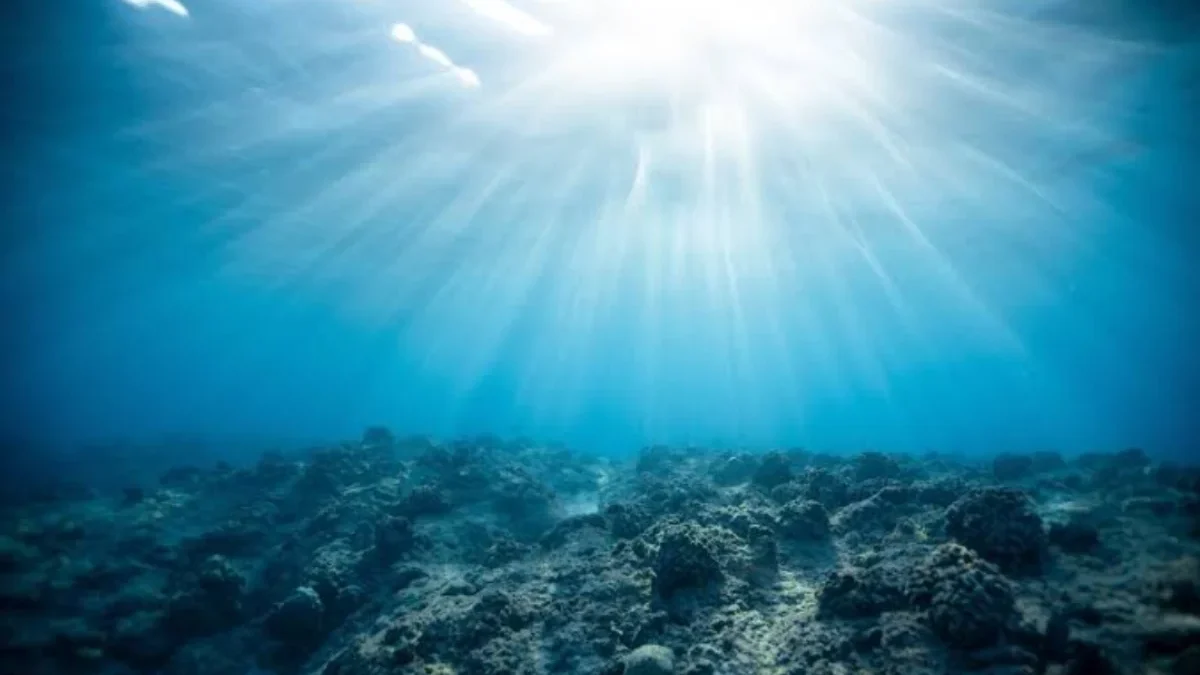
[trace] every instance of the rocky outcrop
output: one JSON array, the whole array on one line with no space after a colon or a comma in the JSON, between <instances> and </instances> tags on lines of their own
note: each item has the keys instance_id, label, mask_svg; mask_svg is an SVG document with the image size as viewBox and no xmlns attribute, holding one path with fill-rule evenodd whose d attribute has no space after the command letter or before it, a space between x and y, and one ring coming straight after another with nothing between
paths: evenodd
<instances>
[{"instance_id":1,"label":"rocky outcrop","mask_svg":"<svg viewBox=\"0 0 1200 675\"><path fill-rule=\"evenodd\" d=\"M1173 675L1195 669L1200 631L1200 542L1187 534L1200 508L1200 470L1160 464L1138 450L1064 460L1052 452L985 459L867 453L845 456L803 451L758 453L655 446L626 461L491 437L455 440L401 439L378 427L359 440L287 455L273 452L240 466L184 466L131 490L92 494L84 485L68 499L17 502L0 512L0 675L244 675L251 666L278 675L555 675L782 673L796 675L1008 675L1129 673L1142 666Z\"/></svg>"}]
</instances>

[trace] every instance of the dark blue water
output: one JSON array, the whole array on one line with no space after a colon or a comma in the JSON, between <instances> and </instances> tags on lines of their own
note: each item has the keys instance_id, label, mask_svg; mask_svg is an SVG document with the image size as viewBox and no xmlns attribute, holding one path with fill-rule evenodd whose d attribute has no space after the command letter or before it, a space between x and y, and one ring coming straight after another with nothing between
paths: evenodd
<instances>
[{"instance_id":1,"label":"dark blue water","mask_svg":"<svg viewBox=\"0 0 1200 675\"><path fill-rule=\"evenodd\" d=\"M463 8L432 11L415 3L195 1L188 16L112 2L19 3L4 28L7 150L3 274L6 435L22 442L63 446L109 438L152 438L165 433L304 440L354 437L365 424L386 423L403 433L526 435L614 453L655 442L905 450L1095 449L1138 445L1169 456L1194 448L1200 379L1197 251L1197 46L1189 7L1092 5L1092 11L1037 2L1018 12L980 5L971 25L926 11L879 20L894 29L918 31L929 59L910 68L857 118L823 98L790 99L783 109L725 126L718 139L754 138L701 152L696 135L671 136L672 125L695 122L689 86L678 97L655 94L667 81L627 88L546 76L560 44L517 39ZM387 34L394 22L405 22L483 80L476 90ZM655 166L644 206L628 206L644 139L671 159ZM807 75L807 90L828 86L830 67Z\"/></svg>"}]
</instances>

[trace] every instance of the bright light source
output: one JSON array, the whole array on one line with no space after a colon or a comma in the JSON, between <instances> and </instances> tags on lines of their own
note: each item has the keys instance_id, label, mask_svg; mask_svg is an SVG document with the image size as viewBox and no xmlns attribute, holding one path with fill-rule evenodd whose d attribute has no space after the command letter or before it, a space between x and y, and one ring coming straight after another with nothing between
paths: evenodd
<instances>
[{"instance_id":1,"label":"bright light source","mask_svg":"<svg viewBox=\"0 0 1200 675\"><path fill-rule=\"evenodd\" d=\"M457 65L443 50L423 42L418 37L415 32L408 24L398 23L392 26L391 37L399 43L415 45L417 53L426 59L451 72L465 86L469 88L478 88L482 82L479 77L473 70Z\"/></svg>"},{"instance_id":2,"label":"bright light source","mask_svg":"<svg viewBox=\"0 0 1200 675\"><path fill-rule=\"evenodd\" d=\"M123 0L128 4L140 8L146 8L152 6L159 6L178 16L187 17L189 13L186 7L178 0Z\"/></svg>"},{"instance_id":3,"label":"bright light source","mask_svg":"<svg viewBox=\"0 0 1200 675\"><path fill-rule=\"evenodd\" d=\"M391 33L393 39L403 43L414 43L417 39L415 33L412 28L405 24L401 23L398 23L393 26Z\"/></svg>"},{"instance_id":4,"label":"bright light source","mask_svg":"<svg viewBox=\"0 0 1200 675\"><path fill-rule=\"evenodd\" d=\"M811 109L877 93L888 65L876 49L877 28L868 17L870 0L582 0L550 4L562 17L560 60L549 67L557 86L585 93L643 92L660 93L693 108L692 113L713 100L739 99L751 109L763 109L764 104L787 110L789 115L806 114Z\"/></svg>"},{"instance_id":5,"label":"bright light source","mask_svg":"<svg viewBox=\"0 0 1200 675\"><path fill-rule=\"evenodd\" d=\"M503 0L464 0L467 6L481 15L498 22L515 31L527 35L534 36L549 35L552 31L550 27L536 18Z\"/></svg>"},{"instance_id":6,"label":"bright light source","mask_svg":"<svg viewBox=\"0 0 1200 675\"><path fill-rule=\"evenodd\" d=\"M481 85L481 81L477 74L470 69L461 67L455 67L454 72L455 74L463 84L465 86L469 88L476 88Z\"/></svg>"},{"instance_id":7,"label":"bright light source","mask_svg":"<svg viewBox=\"0 0 1200 675\"><path fill-rule=\"evenodd\" d=\"M451 59L440 49L424 44L419 44L417 48L419 53L430 60L446 68L453 68L454 65Z\"/></svg>"}]
</instances>

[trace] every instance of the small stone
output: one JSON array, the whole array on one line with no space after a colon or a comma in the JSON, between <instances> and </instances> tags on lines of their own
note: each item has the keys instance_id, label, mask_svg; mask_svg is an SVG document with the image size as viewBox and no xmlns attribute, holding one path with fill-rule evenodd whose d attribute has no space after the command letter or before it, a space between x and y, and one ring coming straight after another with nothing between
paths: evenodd
<instances>
[{"instance_id":1,"label":"small stone","mask_svg":"<svg viewBox=\"0 0 1200 675\"><path fill-rule=\"evenodd\" d=\"M287 599L282 602L267 616L264 627L270 636L284 643L297 646L312 642L322 633L324 606L317 592L312 587L300 587Z\"/></svg>"},{"instance_id":2,"label":"small stone","mask_svg":"<svg viewBox=\"0 0 1200 675\"><path fill-rule=\"evenodd\" d=\"M668 648L660 645L648 644L637 648L626 657L624 663L624 675L671 675L675 669L673 652Z\"/></svg>"}]
</instances>

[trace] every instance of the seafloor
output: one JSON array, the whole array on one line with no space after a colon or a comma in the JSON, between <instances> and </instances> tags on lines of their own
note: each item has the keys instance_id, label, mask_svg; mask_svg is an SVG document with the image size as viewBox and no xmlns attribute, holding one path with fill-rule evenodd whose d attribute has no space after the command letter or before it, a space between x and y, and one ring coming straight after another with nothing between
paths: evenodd
<instances>
[{"instance_id":1,"label":"seafloor","mask_svg":"<svg viewBox=\"0 0 1200 675\"><path fill-rule=\"evenodd\" d=\"M118 494L60 494L5 507L0 547L0 674L149 673L171 675L321 674L726 674L849 675L1200 674L1200 469L1155 463L1139 450L1064 459L1053 452L970 459L866 453L845 458L799 450L764 454L650 447L627 461L583 455L560 448L485 438L441 444L425 440L398 440L375 428L359 442L293 455L268 454L252 467L174 468L153 486L131 487Z\"/></svg>"}]
</instances>

